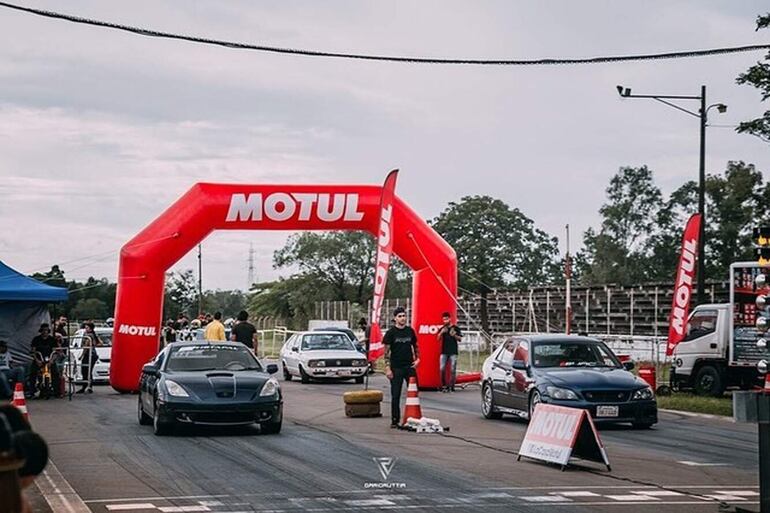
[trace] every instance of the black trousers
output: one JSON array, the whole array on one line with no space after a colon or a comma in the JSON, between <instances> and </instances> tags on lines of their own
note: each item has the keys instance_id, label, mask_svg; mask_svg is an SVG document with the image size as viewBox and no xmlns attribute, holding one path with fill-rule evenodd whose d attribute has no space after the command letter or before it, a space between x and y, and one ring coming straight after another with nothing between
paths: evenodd
<instances>
[{"instance_id":1,"label":"black trousers","mask_svg":"<svg viewBox=\"0 0 770 513\"><path fill-rule=\"evenodd\" d=\"M399 423L401 414L400 401L402 390L404 383L408 383L408 378L412 376L416 377L416 373L414 367L408 367L392 368L391 370L393 374L391 381L391 417L392 423Z\"/></svg>"}]
</instances>

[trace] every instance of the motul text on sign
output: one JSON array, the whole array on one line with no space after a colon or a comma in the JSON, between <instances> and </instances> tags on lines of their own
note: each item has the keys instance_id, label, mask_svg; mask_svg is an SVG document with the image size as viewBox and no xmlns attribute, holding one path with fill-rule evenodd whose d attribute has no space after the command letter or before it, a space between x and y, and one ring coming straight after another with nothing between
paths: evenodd
<instances>
[{"instance_id":1,"label":"motul text on sign","mask_svg":"<svg viewBox=\"0 0 770 513\"><path fill-rule=\"evenodd\" d=\"M244 221L262 221L265 217L273 221L286 221L293 218L299 221L309 221L313 215L319 220L324 222L347 221L360 221L363 217L363 213L358 210L359 195L354 193L342 194L316 193L292 193L276 192L263 197L263 193L241 194L232 194L226 220L227 222Z\"/></svg>"},{"instance_id":2,"label":"motul text on sign","mask_svg":"<svg viewBox=\"0 0 770 513\"><path fill-rule=\"evenodd\" d=\"M679 342L684 338L692 291L692 287L695 277L699 234L701 218L700 214L694 214L688 221L683 236L681 252L677 268L674 293L669 323L669 333L666 354L670 356Z\"/></svg>"}]
</instances>

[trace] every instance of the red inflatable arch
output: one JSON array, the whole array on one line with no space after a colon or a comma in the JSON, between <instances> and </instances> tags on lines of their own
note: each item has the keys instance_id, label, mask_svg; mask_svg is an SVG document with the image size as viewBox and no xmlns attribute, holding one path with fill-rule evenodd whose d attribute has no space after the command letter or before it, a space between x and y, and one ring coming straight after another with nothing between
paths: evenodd
<instances>
[{"instance_id":1,"label":"red inflatable arch","mask_svg":"<svg viewBox=\"0 0 770 513\"><path fill-rule=\"evenodd\" d=\"M111 386L121 392L136 391L142 366L157 354L162 317L165 271L214 230L364 230L376 236L378 229L381 187L354 185L245 185L198 183L121 249L110 377ZM417 372L421 387L440 387L439 359L440 347L435 335L443 311L449 311L456 318L457 263L454 251L427 223L399 198L395 198L393 217L394 235L394 251L413 271L412 325L417 332L422 361ZM390 319L391 312L383 312L383 318Z\"/></svg>"}]
</instances>

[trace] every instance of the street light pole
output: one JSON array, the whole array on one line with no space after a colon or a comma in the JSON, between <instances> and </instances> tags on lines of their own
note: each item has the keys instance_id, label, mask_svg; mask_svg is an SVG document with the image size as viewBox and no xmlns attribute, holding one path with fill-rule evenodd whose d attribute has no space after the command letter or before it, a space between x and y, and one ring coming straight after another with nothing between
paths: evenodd
<instances>
[{"instance_id":1,"label":"street light pole","mask_svg":"<svg viewBox=\"0 0 770 513\"><path fill-rule=\"evenodd\" d=\"M700 124L699 184L698 191L698 212L701 216L698 247L697 294L697 303L702 305L705 301L705 192L705 137L708 111L713 107L717 107L719 113L725 113L728 107L721 103L706 106L706 85L701 85L701 92L700 96L682 95L637 95L631 94L631 89L618 84L617 91L622 98L643 98L652 99L693 116L699 118ZM693 112L667 100L700 100L700 108L698 113Z\"/></svg>"}]
</instances>

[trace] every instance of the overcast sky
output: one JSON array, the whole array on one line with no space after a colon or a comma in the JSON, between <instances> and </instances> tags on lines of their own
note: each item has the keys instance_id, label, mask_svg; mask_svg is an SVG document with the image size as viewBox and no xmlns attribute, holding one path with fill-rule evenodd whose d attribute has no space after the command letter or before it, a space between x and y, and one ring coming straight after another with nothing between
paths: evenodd
<instances>
[{"instance_id":1,"label":"overcast sky","mask_svg":"<svg viewBox=\"0 0 770 513\"><path fill-rule=\"evenodd\" d=\"M576 242L587 227L597 225L607 183L620 166L649 165L665 194L698 175L698 120L650 100L620 100L615 84L629 85L637 93L698 94L701 83L707 85L709 103L726 102L728 113L710 115L713 124L734 125L767 110L756 89L735 84L735 77L765 55L761 52L672 61L549 67L444 66L367 62L270 54L152 38L48 19L0 8L0 259L26 274L61 264L69 278L116 277L118 249L197 181L244 183L380 183L391 168L401 168L397 193L426 218L435 218L448 203L465 195L491 195L519 208L542 229L563 239L564 225L570 222ZM67 2L17 0L20 4L165 31L267 45L330 51L433 57L524 59L629 54L769 43L770 30L755 32L755 18L768 10L766 1L572 1L261 1L121 1L71 0ZM246 288L249 244L254 244L258 280L276 278L270 259L289 233L217 232L204 241L204 288ZM707 173L722 173L728 160L745 160L763 171L770 169L770 144L714 126L707 133ZM175 269L196 267L194 253L179 261Z\"/></svg>"}]
</instances>

